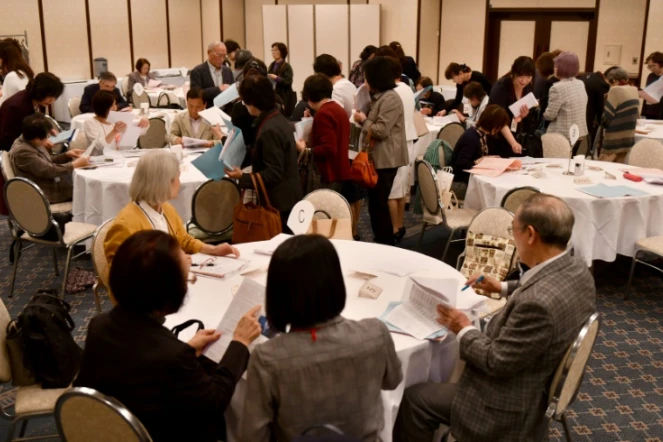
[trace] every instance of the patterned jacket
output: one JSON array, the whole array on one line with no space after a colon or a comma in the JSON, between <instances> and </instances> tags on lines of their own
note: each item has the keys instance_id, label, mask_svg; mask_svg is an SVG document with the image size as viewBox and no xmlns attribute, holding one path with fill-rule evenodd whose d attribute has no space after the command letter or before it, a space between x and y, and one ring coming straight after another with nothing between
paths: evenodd
<instances>
[{"instance_id":1,"label":"patterned jacket","mask_svg":"<svg viewBox=\"0 0 663 442\"><path fill-rule=\"evenodd\" d=\"M582 81L573 78L560 80L552 86L549 92L548 104L543 117L550 122L547 132L551 132L560 133L569 139L570 127L574 124L578 125L580 138L588 134L586 118L586 112L588 99L584 84Z\"/></svg>"}]
</instances>

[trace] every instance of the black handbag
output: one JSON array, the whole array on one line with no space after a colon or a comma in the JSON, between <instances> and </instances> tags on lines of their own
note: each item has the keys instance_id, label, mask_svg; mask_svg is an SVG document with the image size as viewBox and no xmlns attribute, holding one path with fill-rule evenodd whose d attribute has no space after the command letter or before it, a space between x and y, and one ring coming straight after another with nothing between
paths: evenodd
<instances>
[{"instance_id":1,"label":"black handbag","mask_svg":"<svg viewBox=\"0 0 663 442\"><path fill-rule=\"evenodd\" d=\"M321 177L314 160L312 151L309 149L305 149L299 154L298 165L301 183L304 194L305 195L313 191L323 187Z\"/></svg>"},{"instance_id":2,"label":"black handbag","mask_svg":"<svg viewBox=\"0 0 663 442\"><path fill-rule=\"evenodd\" d=\"M540 136L521 132L516 135L516 140L522 147L522 156L528 156L534 158L543 158L543 153L542 142Z\"/></svg>"}]
</instances>

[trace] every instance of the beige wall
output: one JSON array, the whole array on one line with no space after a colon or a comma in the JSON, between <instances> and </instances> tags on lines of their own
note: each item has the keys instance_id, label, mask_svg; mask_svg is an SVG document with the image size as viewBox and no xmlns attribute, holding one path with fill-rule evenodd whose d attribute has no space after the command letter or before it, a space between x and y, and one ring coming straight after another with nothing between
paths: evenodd
<instances>
[{"instance_id":1,"label":"beige wall","mask_svg":"<svg viewBox=\"0 0 663 442\"><path fill-rule=\"evenodd\" d=\"M250 50L256 57L266 61L265 59L264 44L262 7L264 5L274 5L276 0L245 0L245 27L248 32L246 32L246 48Z\"/></svg>"},{"instance_id":2,"label":"beige wall","mask_svg":"<svg viewBox=\"0 0 663 442\"><path fill-rule=\"evenodd\" d=\"M119 77L124 76L134 70L135 59L131 61L129 34L127 2L119 4L105 0L88 0L89 7L92 51L92 58L102 57L107 59L109 70ZM88 57L82 56L79 61L85 62Z\"/></svg>"},{"instance_id":3,"label":"beige wall","mask_svg":"<svg viewBox=\"0 0 663 442\"><path fill-rule=\"evenodd\" d=\"M393 41L400 42L406 54L415 57L417 46L417 24L418 0L369 0L369 4L381 4L381 38L380 45L388 44Z\"/></svg>"},{"instance_id":4,"label":"beige wall","mask_svg":"<svg viewBox=\"0 0 663 442\"><path fill-rule=\"evenodd\" d=\"M644 58L641 62L643 64L649 54L656 51L663 51L663 28L660 21L663 16L663 0L650 0L649 18L648 23L645 43ZM642 84L643 88L646 84L646 79L650 72L646 67L643 67Z\"/></svg>"},{"instance_id":5,"label":"beige wall","mask_svg":"<svg viewBox=\"0 0 663 442\"><path fill-rule=\"evenodd\" d=\"M490 3L491 7L496 8L594 8L597 0L491 0Z\"/></svg>"},{"instance_id":6,"label":"beige wall","mask_svg":"<svg viewBox=\"0 0 663 442\"><path fill-rule=\"evenodd\" d=\"M191 26L200 22L200 2L188 0L167 0L169 7L169 21L171 52L171 65L174 67L192 67L200 63L203 59L203 55L201 51L202 37L202 26Z\"/></svg>"},{"instance_id":7,"label":"beige wall","mask_svg":"<svg viewBox=\"0 0 663 442\"><path fill-rule=\"evenodd\" d=\"M439 65L439 30L441 9L440 8L441 0L421 0L421 12L419 22L419 55L417 60L419 69L423 76L430 77L436 85L437 73Z\"/></svg>"},{"instance_id":8,"label":"beige wall","mask_svg":"<svg viewBox=\"0 0 663 442\"><path fill-rule=\"evenodd\" d=\"M603 71L611 65L604 63L606 45L621 45L621 60L619 64L631 74L637 75L640 67L640 56L644 26L646 0L601 0L598 25L595 63L594 69ZM660 20L660 16L649 21L653 24ZM636 59L634 63L632 58Z\"/></svg>"},{"instance_id":9,"label":"beige wall","mask_svg":"<svg viewBox=\"0 0 663 442\"><path fill-rule=\"evenodd\" d=\"M241 47L245 47L246 43L245 34L245 22L243 18L245 15L245 5L243 1L239 0L223 0L223 40L232 39L238 42Z\"/></svg>"},{"instance_id":10,"label":"beige wall","mask_svg":"<svg viewBox=\"0 0 663 442\"><path fill-rule=\"evenodd\" d=\"M202 4L202 52L204 57L207 58L207 46L214 41L222 40L220 19L219 0L201 0Z\"/></svg>"},{"instance_id":11,"label":"beige wall","mask_svg":"<svg viewBox=\"0 0 663 442\"><path fill-rule=\"evenodd\" d=\"M90 69L85 0L50 0L43 3L44 23L44 29L48 59L49 70L57 75L63 80L73 80L89 78L91 74Z\"/></svg>"},{"instance_id":12,"label":"beige wall","mask_svg":"<svg viewBox=\"0 0 663 442\"><path fill-rule=\"evenodd\" d=\"M0 34L23 34L27 29L28 45L30 52L30 64L35 73L40 72L44 70L42 42L37 0L2 0L2 5L0 15Z\"/></svg>"},{"instance_id":13,"label":"beige wall","mask_svg":"<svg viewBox=\"0 0 663 442\"><path fill-rule=\"evenodd\" d=\"M168 53L166 11L166 4L164 0L131 0L134 58L147 58L151 63L151 67L155 69L165 68L169 67L168 60ZM179 38L183 37L171 33L171 38ZM114 0L117 2L122 0Z\"/></svg>"}]
</instances>

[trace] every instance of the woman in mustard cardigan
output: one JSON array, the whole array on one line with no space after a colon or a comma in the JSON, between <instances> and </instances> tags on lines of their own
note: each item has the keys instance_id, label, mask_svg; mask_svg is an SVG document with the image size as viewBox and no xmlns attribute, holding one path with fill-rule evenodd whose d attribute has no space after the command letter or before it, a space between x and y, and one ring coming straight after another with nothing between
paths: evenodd
<instances>
[{"instance_id":1,"label":"woman in mustard cardigan","mask_svg":"<svg viewBox=\"0 0 663 442\"><path fill-rule=\"evenodd\" d=\"M184 252L188 254L203 253L211 255L222 256L233 254L239 258L239 251L228 244L210 245L197 240L186 232L183 222L172 205L166 201L177 198L180 186L180 171L178 159L169 151L160 149L151 151L142 156L137 165L129 190L131 202L120 211L108 231L104 244L105 257L110 265L119 246L132 234L142 230L160 230L173 236L178 240Z\"/></svg>"}]
</instances>

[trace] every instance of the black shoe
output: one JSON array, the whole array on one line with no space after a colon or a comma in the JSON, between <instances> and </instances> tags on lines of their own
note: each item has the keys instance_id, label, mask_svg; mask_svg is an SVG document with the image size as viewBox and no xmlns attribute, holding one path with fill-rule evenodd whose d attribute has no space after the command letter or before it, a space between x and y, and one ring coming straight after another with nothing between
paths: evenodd
<instances>
[{"instance_id":1,"label":"black shoe","mask_svg":"<svg viewBox=\"0 0 663 442\"><path fill-rule=\"evenodd\" d=\"M354 235L353 236L354 241L361 241L360 235L358 234Z\"/></svg>"},{"instance_id":2,"label":"black shoe","mask_svg":"<svg viewBox=\"0 0 663 442\"><path fill-rule=\"evenodd\" d=\"M402 227L395 233L394 234L394 239L395 243L399 243L403 238L405 234L406 231L404 227Z\"/></svg>"}]
</instances>

